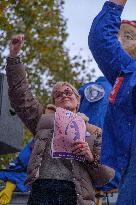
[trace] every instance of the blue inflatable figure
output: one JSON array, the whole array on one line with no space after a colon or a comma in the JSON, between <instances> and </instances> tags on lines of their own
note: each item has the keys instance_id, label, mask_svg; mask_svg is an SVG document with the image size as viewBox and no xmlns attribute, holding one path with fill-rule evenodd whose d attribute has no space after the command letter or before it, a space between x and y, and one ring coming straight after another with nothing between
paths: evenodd
<instances>
[{"instance_id":1,"label":"blue inflatable figure","mask_svg":"<svg viewBox=\"0 0 136 205\"><path fill-rule=\"evenodd\" d=\"M79 92L81 96L81 101L80 105L79 112L84 113L89 119L89 123L93 124L99 127L103 128L103 125L106 112L108 103L108 97L110 93L112 88L108 81L107 81L105 77L101 76L103 77L99 77L95 82L91 82L84 85L80 87ZM115 175L114 179L109 183L101 187L97 187L97 189L104 191L107 191L118 188L121 176L119 172L116 172Z\"/></svg>"}]
</instances>

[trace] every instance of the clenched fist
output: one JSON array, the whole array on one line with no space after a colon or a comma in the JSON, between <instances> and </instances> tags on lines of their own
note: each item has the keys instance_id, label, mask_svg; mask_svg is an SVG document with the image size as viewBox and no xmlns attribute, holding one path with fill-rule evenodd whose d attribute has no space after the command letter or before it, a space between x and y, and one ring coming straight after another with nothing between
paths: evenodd
<instances>
[{"instance_id":1,"label":"clenched fist","mask_svg":"<svg viewBox=\"0 0 136 205\"><path fill-rule=\"evenodd\" d=\"M19 53L22 47L23 47L24 41L24 35L23 34L19 34L17 35L12 37L9 47L10 52L9 57L16 57Z\"/></svg>"}]
</instances>

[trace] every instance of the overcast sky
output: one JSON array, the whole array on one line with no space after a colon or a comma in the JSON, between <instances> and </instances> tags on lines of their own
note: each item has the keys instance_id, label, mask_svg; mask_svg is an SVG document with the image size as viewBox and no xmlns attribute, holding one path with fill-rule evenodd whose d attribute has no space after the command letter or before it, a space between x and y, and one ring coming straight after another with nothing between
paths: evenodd
<instances>
[{"instance_id":1,"label":"overcast sky","mask_svg":"<svg viewBox=\"0 0 136 205\"><path fill-rule=\"evenodd\" d=\"M67 40L66 45L70 50L72 55L76 54L75 55L79 53L80 48L83 48L82 55L86 57L87 56L91 56L91 54L88 48L87 41L90 26L94 18L98 13L101 9L103 4L104 4L105 0L65 0L64 15L65 18L68 19L67 24L67 31L69 34L69 36ZM123 12L122 19L136 20L136 0L128 0L128 1ZM98 77L101 74L95 62L93 62L93 67L97 68L97 73Z\"/></svg>"}]
</instances>

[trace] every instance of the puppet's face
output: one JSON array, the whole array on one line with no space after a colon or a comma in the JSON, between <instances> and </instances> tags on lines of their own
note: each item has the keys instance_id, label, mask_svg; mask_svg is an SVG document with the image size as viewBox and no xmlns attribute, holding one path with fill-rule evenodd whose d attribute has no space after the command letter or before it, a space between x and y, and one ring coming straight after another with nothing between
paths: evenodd
<instances>
[{"instance_id":1,"label":"puppet's face","mask_svg":"<svg viewBox=\"0 0 136 205\"><path fill-rule=\"evenodd\" d=\"M119 40L121 43L123 47L132 57L136 58L136 27L133 26L129 24L121 24L121 26L119 34Z\"/></svg>"}]
</instances>

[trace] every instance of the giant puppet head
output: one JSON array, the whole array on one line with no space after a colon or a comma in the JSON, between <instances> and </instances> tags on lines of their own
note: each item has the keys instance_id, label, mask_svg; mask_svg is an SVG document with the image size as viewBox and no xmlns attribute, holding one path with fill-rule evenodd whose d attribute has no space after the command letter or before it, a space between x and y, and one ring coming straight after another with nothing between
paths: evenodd
<instances>
[{"instance_id":1,"label":"giant puppet head","mask_svg":"<svg viewBox=\"0 0 136 205\"><path fill-rule=\"evenodd\" d=\"M119 34L119 40L121 43L123 47L132 57L136 58L136 21L123 20L121 24L121 26Z\"/></svg>"}]
</instances>

